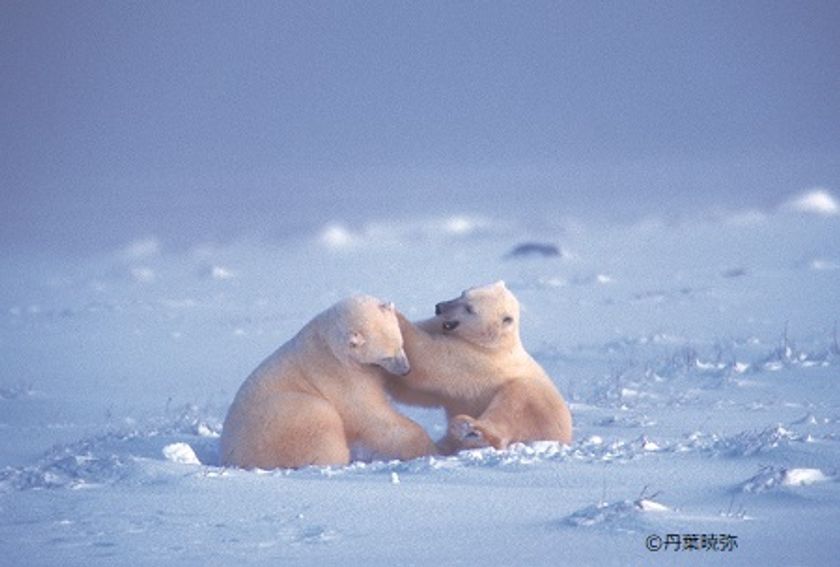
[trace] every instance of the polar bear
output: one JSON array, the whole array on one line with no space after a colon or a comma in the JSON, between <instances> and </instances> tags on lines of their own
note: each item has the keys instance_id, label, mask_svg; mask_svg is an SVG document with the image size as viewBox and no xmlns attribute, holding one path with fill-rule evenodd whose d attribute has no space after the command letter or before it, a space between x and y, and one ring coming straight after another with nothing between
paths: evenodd
<instances>
[{"instance_id":1,"label":"polar bear","mask_svg":"<svg viewBox=\"0 0 840 567\"><path fill-rule=\"evenodd\" d=\"M523 348L519 334L519 302L500 280L494 284L467 289L458 298L436 304L434 318L415 324L398 315L411 370L404 378L387 381L389 392L399 402L416 405L443 405L449 420L447 435L437 444L442 453L451 454L461 449L491 446L500 449L519 441L554 440L569 444L572 437L572 420L567 404L544 370Z\"/></svg>"},{"instance_id":2,"label":"polar bear","mask_svg":"<svg viewBox=\"0 0 840 567\"><path fill-rule=\"evenodd\" d=\"M383 369L392 375L405 375L410 369L403 345L394 306L369 296L359 295L341 301L314 318L293 338L282 346L259 365L241 386L226 417L220 441L220 460L223 465L263 469L345 464L349 462L351 449L359 445L376 457L405 459L436 453L435 445L421 426L392 409L385 390Z\"/></svg>"}]
</instances>

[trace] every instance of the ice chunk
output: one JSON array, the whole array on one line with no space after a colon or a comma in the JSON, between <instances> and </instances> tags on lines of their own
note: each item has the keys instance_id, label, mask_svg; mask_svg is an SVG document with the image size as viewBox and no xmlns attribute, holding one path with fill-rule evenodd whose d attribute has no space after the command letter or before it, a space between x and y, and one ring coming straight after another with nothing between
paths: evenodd
<instances>
[{"instance_id":1,"label":"ice chunk","mask_svg":"<svg viewBox=\"0 0 840 567\"><path fill-rule=\"evenodd\" d=\"M804 468L796 468L787 470L782 478L782 484L788 486L803 486L826 481L830 479L820 469Z\"/></svg>"},{"instance_id":2,"label":"ice chunk","mask_svg":"<svg viewBox=\"0 0 840 567\"><path fill-rule=\"evenodd\" d=\"M640 510L648 512L660 512L667 511L670 509L664 505L653 500L647 499L640 499L635 502L635 504Z\"/></svg>"},{"instance_id":3,"label":"ice chunk","mask_svg":"<svg viewBox=\"0 0 840 567\"><path fill-rule=\"evenodd\" d=\"M162 451L165 458L171 462L183 464L200 465L200 462L191 446L186 443L181 442L177 442L164 447Z\"/></svg>"}]
</instances>

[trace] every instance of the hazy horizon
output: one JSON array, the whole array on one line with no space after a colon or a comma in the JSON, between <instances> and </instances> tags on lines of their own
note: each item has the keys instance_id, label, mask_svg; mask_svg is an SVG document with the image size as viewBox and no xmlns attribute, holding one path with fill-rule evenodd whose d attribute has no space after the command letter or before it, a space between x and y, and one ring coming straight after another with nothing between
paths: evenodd
<instances>
[{"instance_id":1,"label":"hazy horizon","mask_svg":"<svg viewBox=\"0 0 840 567\"><path fill-rule=\"evenodd\" d=\"M836 192L840 175L840 5L830 2L782 3L581 4L546 2L524 5L463 3L249 3L245 5L187 2L168 5L28 2L4 4L0 32L2 127L0 134L0 234L5 250L106 250L145 234L180 243L248 235L283 236L329 222L471 213L523 219L574 216L610 220L654 215L668 217L719 208L773 208L791 195L820 185Z\"/></svg>"}]
</instances>

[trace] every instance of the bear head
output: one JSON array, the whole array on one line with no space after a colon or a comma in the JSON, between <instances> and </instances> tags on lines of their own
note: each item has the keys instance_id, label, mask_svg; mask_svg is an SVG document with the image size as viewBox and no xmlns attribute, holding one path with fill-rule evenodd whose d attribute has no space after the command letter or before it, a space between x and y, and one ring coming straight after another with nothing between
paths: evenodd
<instances>
[{"instance_id":1,"label":"bear head","mask_svg":"<svg viewBox=\"0 0 840 567\"><path fill-rule=\"evenodd\" d=\"M374 297L357 294L340 302L334 307L338 320L330 341L332 349L338 358L344 360L348 359L362 365L377 365L392 374L403 376L409 372L410 367L405 351L394 304L384 302Z\"/></svg>"},{"instance_id":2,"label":"bear head","mask_svg":"<svg viewBox=\"0 0 840 567\"><path fill-rule=\"evenodd\" d=\"M467 289L457 298L438 303L435 308L436 319L440 325L440 331L448 335L455 336L475 345L493 350L516 346L519 342L519 303L515 296L507 289L503 280L496 283Z\"/></svg>"}]
</instances>

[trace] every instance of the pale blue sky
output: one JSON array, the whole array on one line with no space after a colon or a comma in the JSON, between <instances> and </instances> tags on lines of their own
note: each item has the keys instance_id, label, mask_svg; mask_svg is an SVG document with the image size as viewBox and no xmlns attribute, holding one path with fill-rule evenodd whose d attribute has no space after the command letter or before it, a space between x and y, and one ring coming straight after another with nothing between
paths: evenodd
<instances>
[{"instance_id":1,"label":"pale blue sky","mask_svg":"<svg viewBox=\"0 0 840 567\"><path fill-rule=\"evenodd\" d=\"M210 238L230 238L251 227L266 235L282 235L332 220L362 221L365 216L436 214L477 211L489 214L622 216L680 213L706 206L767 206L787 194L818 185L840 188L840 2L356 2L0 2L0 208L0 239L10 247L44 246L56 249L111 247L146 233L185 243Z\"/></svg>"}]
</instances>

